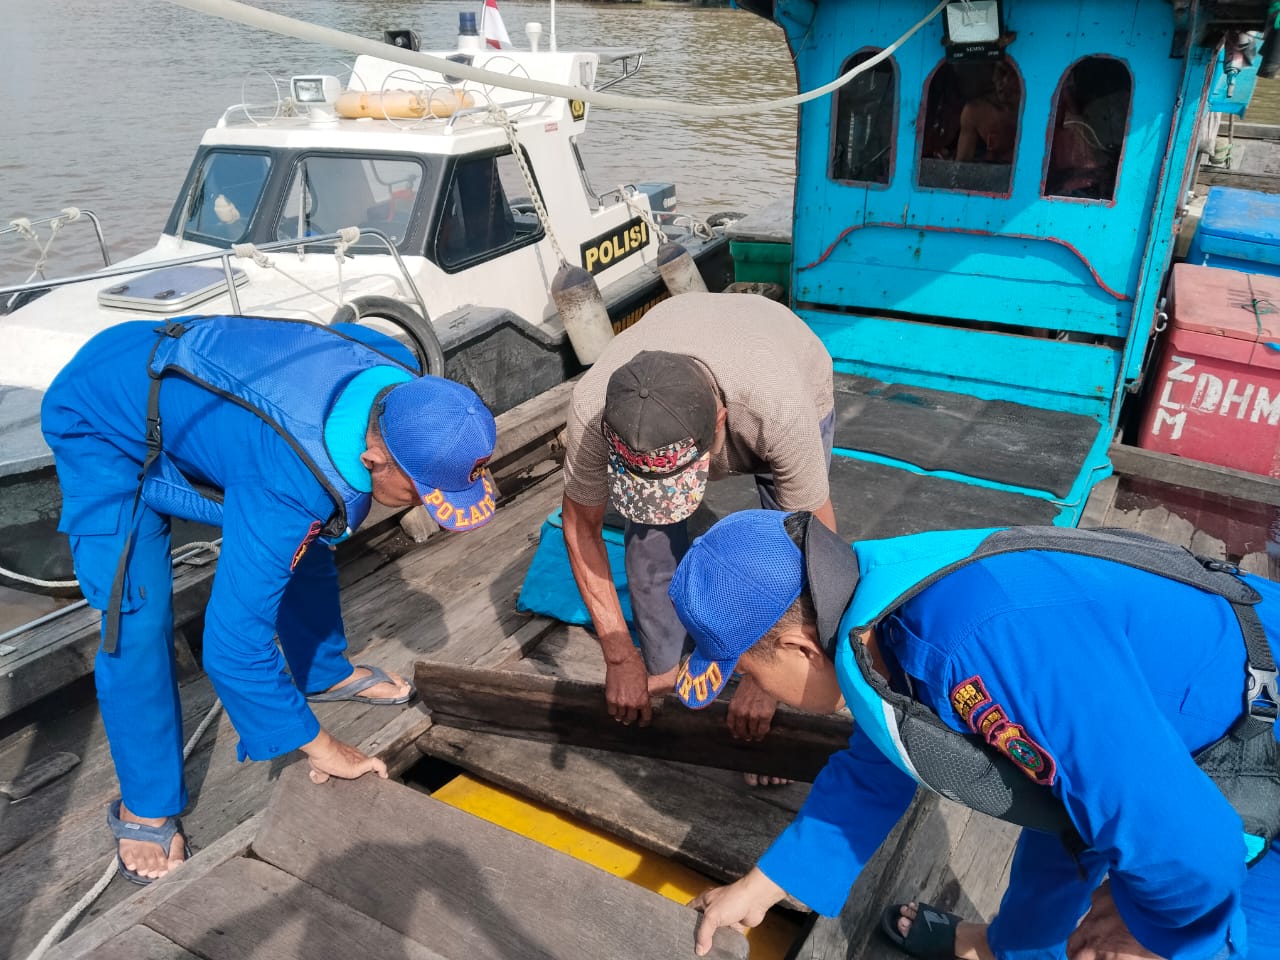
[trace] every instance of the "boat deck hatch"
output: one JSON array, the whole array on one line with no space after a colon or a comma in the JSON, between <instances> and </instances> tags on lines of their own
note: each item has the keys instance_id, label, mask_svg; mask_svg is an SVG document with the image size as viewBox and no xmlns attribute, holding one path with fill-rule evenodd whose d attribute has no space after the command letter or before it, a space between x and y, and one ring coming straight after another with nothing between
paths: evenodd
<instances>
[{"instance_id":1,"label":"boat deck hatch","mask_svg":"<svg viewBox=\"0 0 1280 960\"><path fill-rule=\"evenodd\" d=\"M966 394L884 382L860 376L837 374L835 378L836 421L834 447L894 459L931 472L948 472L1013 487L1044 491L1064 498L1071 492L1102 426L1092 417L999 400L985 400Z\"/></svg>"},{"instance_id":2,"label":"boat deck hatch","mask_svg":"<svg viewBox=\"0 0 1280 960\"><path fill-rule=\"evenodd\" d=\"M196 266L172 266L151 271L98 291L99 306L160 313L170 313L184 310L209 300L227 291L226 275L221 268ZM237 287L244 285L249 278L243 270L233 268L232 273Z\"/></svg>"}]
</instances>

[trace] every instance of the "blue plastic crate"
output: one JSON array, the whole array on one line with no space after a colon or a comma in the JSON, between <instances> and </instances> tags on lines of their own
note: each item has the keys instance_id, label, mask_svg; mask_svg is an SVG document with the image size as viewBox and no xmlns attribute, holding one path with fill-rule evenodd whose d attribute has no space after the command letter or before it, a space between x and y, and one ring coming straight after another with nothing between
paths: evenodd
<instances>
[{"instance_id":1,"label":"blue plastic crate","mask_svg":"<svg viewBox=\"0 0 1280 960\"><path fill-rule=\"evenodd\" d=\"M1188 263L1238 270L1242 272L1280 276L1280 195L1216 186L1210 189L1198 228L1188 250L1187 259Z\"/></svg>"}]
</instances>

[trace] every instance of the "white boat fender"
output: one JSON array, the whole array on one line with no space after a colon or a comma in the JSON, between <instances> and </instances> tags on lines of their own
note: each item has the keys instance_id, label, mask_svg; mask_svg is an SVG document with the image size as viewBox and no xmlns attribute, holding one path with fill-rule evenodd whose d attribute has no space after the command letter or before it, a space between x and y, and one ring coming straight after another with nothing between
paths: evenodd
<instances>
[{"instance_id":1,"label":"white boat fender","mask_svg":"<svg viewBox=\"0 0 1280 960\"><path fill-rule=\"evenodd\" d=\"M657 253L657 264L659 272L670 294L674 296L689 292L707 292L707 287L697 268L696 264L686 248L679 244L668 240L659 245Z\"/></svg>"},{"instance_id":2,"label":"white boat fender","mask_svg":"<svg viewBox=\"0 0 1280 960\"><path fill-rule=\"evenodd\" d=\"M591 275L583 268L564 263L551 283L551 293L577 358L584 366L594 363L614 336L614 331L600 291Z\"/></svg>"}]
</instances>

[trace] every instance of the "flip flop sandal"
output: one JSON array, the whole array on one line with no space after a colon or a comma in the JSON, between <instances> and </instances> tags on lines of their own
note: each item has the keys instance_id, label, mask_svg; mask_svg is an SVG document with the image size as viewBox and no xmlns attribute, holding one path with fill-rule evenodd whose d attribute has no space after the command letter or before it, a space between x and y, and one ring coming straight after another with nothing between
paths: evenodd
<instances>
[{"instance_id":1,"label":"flip flop sandal","mask_svg":"<svg viewBox=\"0 0 1280 960\"><path fill-rule=\"evenodd\" d=\"M168 858L174 836L181 835L184 841L184 862L189 859L192 852L191 844L182 828L181 821L176 817L168 817L164 824L159 827L123 821L119 817L122 799L116 799L109 804L107 814L109 827L117 841L126 839L154 843L160 846ZM158 878L145 877L127 868L117 854L117 868L120 875L131 882L140 885L148 885Z\"/></svg>"},{"instance_id":2,"label":"flip flop sandal","mask_svg":"<svg viewBox=\"0 0 1280 960\"><path fill-rule=\"evenodd\" d=\"M391 677L379 667L367 664L356 664L356 669L363 668L369 671L368 676L348 682L335 690L305 695L308 702L327 702L356 701L376 705L400 705L410 703L416 696L416 691L411 684L408 691L404 696L394 698L386 697L377 698L360 696L362 692L383 682L395 685Z\"/></svg>"},{"instance_id":3,"label":"flip flop sandal","mask_svg":"<svg viewBox=\"0 0 1280 960\"><path fill-rule=\"evenodd\" d=\"M928 904L917 903L917 918L912 923L905 938L898 931L897 922L901 917L901 904L890 905L881 913L880 926L882 934L899 949L911 956L926 960L955 960L956 928L962 920L960 916L942 911Z\"/></svg>"}]
</instances>

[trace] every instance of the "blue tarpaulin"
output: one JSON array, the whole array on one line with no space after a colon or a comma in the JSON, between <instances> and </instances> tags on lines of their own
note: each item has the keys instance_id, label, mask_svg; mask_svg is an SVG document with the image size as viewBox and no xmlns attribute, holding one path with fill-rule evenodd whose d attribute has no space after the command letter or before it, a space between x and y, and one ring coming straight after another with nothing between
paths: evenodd
<instances>
[{"instance_id":1,"label":"blue tarpaulin","mask_svg":"<svg viewBox=\"0 0 1280 960\"><path fill-rule=\"evenodd\" d=\"M561 512L557 508L541 526L539 545L522 586L517 606L521 611L543 615L569 623L591 627L591 619L571 571L563 530ZM605 525L603 532L612 578L617 589L624 617L634 632L624 561L623 532Z\"/></svg>"}]
</instances>

